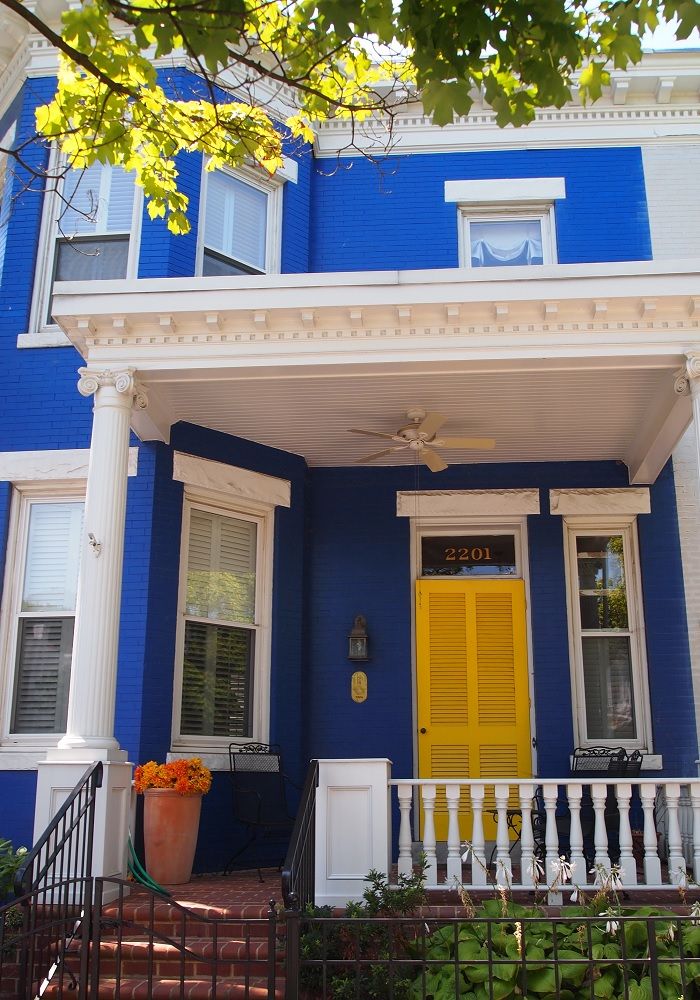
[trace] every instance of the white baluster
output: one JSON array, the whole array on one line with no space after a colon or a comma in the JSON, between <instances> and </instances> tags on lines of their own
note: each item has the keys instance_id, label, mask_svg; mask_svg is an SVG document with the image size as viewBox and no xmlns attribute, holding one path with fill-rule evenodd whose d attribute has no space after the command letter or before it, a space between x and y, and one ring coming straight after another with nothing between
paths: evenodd
<instances>
[{"instance_id":1,"label":"white baluster","mask_svg":"<svg viewBox=\"0 0 700 1000\"><path fill-rule=\"evenodd\" d=\"M624 886L637 885L636 865L632 848L632 838L629 814L632 787L630 783L620 783L615 786L619 816L619 840L620 854L619 865Z\"/></svg>"},{"instance_id":2,"label":"white baluster","mask_svg":"<svg viewBox=\"0 0 700 1000\"><path fill-rule=\"evenodd\" d=\"M497 812L496 858L497 862L496 877L499 884L503 885L504 881L509 886L512 882L512 872L511 859L509 851L510 845L507 818L508 801L510 788L506 785L494 785L494 790Z\"/></svg>"},{"instance_id":3,"label":"white baluster","mask_svg":"<svg viewBox=\"0 0 700 1000\"><path fill-rule=\"evenodd\" d=\"M409 784L399 784L397 788L400 816L398 870L398 874L411 875L413 867L411 817L413 798L413 786Z\"/></svg>"},{"instance_id":4,"label":"white baluster","mask_svg":"<svg viewBox=\"0 0 700 1000\"><path fill-rule=\"evenodd\" d=\"M587 882L587 867L583 851L583 836L581 822L581 805L583 786L579 783L572 783L567 785L567 796L570 815L570 830L569 834L570 854L570 860L572 867L572 879L577 885L585 886Z\"/></svg>"},{"instance_id":5,"label":"white baluster","mask_svg":"<svg viewBox=\"0 0 700 1000\"><path fill-rule=\"evenodd\" d=\"M485 790L482 783L471 784L471 793L473 822L471 842L472 846L471 873L471 883L475 886L486 886L487 880L486 861L484 847L485 843L483 825L483 806Z\"/></svg>"},{"instance_id":6,"label":"white baluster","mask_svg":"<svg viewBox=\"0 0 700 1000\"><path fill-rule=\"evenodd\" d=\"M460 789L459 785L451 784L446 786L446 796L448 815L447 850L447 881L449 885L454 885L455 878L461 882L462 877L459 821L458 809L459 810Z\"/></svg>"},{"instance_id":7,"label":"white baluster","mask_svg":"<svg viewBox=\"0 0 700 1000\"><path fill-rule=\"evenodd\" d=\"M436 784L425 784L421 786L423 809L423 851L427 863L426 872L426 881L428 886L437 886L437 878L436 837L435 835L434 813L436 794Z\"/></svg>"},{"instance_id":8,"label":"white baluster","mask_svg":"<svg viewBox=\"0 0 700 1000\"><path fill-rule=\"evenodd\" d=\"M700 782L692 782L689 786L689 790L693 819L692 828L693 877L696 883L700 882Z\"/></svg>"},{"instance_id":9,"label":"white baluster","mask_svg":"<svg viewBox=\"0 0 700 1000\"><path fill-rule=\"evenodd\" d=\"M660 860L658 854L658 839L654 816L654 812L656 796L656 785L643 783L639 786L641 802L644 816L644 882L648 885L660 885L662 881Z\"/></svg>"},{"instance_id":10,"label":"white baluster","mask_svg":"<svg viewBox=\"0 0 700 1000\"><path fill-rule=\"evenodd\" d=\"M678 811L680 792L680 784L671 782L665 786L668 815L668 862L670 881L675 885L686 885L686 868L685 861L682 851L682 843Z\"/></svg>"},{"instance_id":11,"label":"white baluster","mask_svg":"<svg viewBox=\"0 0 700 1000\"><path fill-rule=\"evenodd\" d=\"M521 814L521 833L520 837L521 855L521 881L524 886L533 887L535 883L533 868L534 856L534 839L532 825L532 802L535 792L534 784L519 784L519 798Z\"/></svg>"},{"instance_id":12,"label":"white baluster","mask_svg":"<svg viewBox=\"0 0 700 1000\"><path fill-rule=\"evenodd\" d=\"M556 820L556 811L558 796L558 785L546 782L543 786L543 797L545 808L546 818L545 841L547 877L549 879L552 873L558 865L559 855L559 844Z\"/></svg>"},{"instance_id":13,"label":"white baluster","mask_svg":"<svg viewBox=\"0 0 700 1000\"><path fill-rule=\"evenodd\" d=\"M607 785L599 782L591 783L591 795L595 818L594 835L595 863L596 867L603 866L607 872L611 869L611 864L608 849L607 829L605 822L605 810L607 794Z\"/></svg>"}]
</instances>

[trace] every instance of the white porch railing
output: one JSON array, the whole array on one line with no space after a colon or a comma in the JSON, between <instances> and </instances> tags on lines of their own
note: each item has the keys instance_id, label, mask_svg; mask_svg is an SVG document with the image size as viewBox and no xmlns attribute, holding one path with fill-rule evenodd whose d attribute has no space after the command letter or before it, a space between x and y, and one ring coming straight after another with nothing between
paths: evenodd
<instances>
[{"instance_id":1,"label":"white porch railing","mask_svg":"<svg viewBox=\"0 0 700 1000\"><path fill-rule=\"evenodd\" d=\"M427 888L439 888L458 880L468 889L487 888L493 880L508 881L514 890L534 888L534 858L539 857L546 869L539 881L542 888L552 880L553 865L565 851L574 866L574 882L581 887L594 884L593 866L611 867L611 852L619 866L624 889L661 889L700 880L700 778L642 778L584 783L567 778L489 779L391 779L391 764L387 759L320 760L317 800L316 901L336 905L363 896L365 874L372 868L391 873L395 861L400 875L412 871L418 840L427 860ZM400 816L397 858L391 856L391 814L396 806ZM440 843L436 835L436 802L439 815ZM632 837L633 822L643 837ZM472 847L463 861L466 841Z\"/></svg>"},{"instance_id":2,"label":"white porch railing","mask_svg":"<svg viewBox=\"0 0 700 1000\"><path fill-rule=\"evenodd\" d=\"M478 888L506 880L513 888L533 889L536 854L546 868L539 885L550 881L560 855L565 849L574 870L573 881L582 887L595 881L595 865L611 869L611 845L625 889L656 888L687 884L689 866L697 877L700 872L700 780L638 778L608 783L602 779L586 784L566 778L554 779L438 779L389 780L397 795L400 814L398 873L407 875L413 868L414 806L420 803L422 814L422 849L427 860L427 887L438 887L438 854L435 827L435 802L444 801L447 814L446 849L446 882L460 881L466 888ZM639 874L633 848L631 808L643 825L643 869ZM484 819L486 815L495 827L495 841L486 841ZM615 835L610 843L611 807L615 807ZM465 841L471 845L467 857L463 860Z\"/></svg>"}]
</instances>

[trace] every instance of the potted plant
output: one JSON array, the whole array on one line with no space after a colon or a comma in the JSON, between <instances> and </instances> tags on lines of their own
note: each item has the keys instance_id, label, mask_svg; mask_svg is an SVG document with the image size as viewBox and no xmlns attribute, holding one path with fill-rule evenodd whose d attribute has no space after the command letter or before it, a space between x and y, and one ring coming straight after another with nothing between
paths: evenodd
<instances>
[{"instance_id":1,"label":"potted plant","mask_svg":"<svg viewBox=\"0 0 700 1000\"><path fill-rule=\"evenodd\" d=\"M136 792L144 795L144 838L146 869L155 881L162 884L182 884L188 882L191 876L198 831L202 795L207 793L211 786L211 773L198 757L171 761L162 765L152 760L136 768L134 778Z\"/></svg>"}]
</instances>

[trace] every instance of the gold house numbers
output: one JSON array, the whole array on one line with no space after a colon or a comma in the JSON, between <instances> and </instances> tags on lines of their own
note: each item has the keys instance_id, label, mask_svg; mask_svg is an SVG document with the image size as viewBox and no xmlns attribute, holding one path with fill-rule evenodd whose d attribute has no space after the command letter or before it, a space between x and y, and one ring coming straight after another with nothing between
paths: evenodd
<instances>
[{"instance_id":1,"label":"gold house numbers","mask_svg":"<svg viewBox=\"0 0 700 1000\"><path fill-rule=\"evenodd\" d=\"M513 534L505 533L501 535L493 534L471 535L442 535L424 536L421 540L421 553L422 559L421 576L517 576L515 545L515 538Z\"/></svg>"},{"instance_id":2,"label":"gold house numbers","mask_svg":"<svg viewBox=\"0 0 700 1000\"><path fill-rule=\"evenodd\" d=\"M351 696L353 701L357 703L361 703L365 701L367 697L367 676L365 672L361 671L357 671L352 674L351 681Z\"/></svg>"}]
</instances>

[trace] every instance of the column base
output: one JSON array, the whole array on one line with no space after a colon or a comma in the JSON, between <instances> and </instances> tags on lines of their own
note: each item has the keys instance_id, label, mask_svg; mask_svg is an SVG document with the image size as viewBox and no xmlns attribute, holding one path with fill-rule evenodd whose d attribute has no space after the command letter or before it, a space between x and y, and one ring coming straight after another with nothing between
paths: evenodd
<instances>
[{"instance_id":1,"label":"column base","mask_svg":"<svg viewBox=\"0 0 700 1000\"><path fill-rule=\"evenodd\" d=\"M132 824L135 795L132 790L132 764L124 760L119 762L106 760L103 766L102 786L96 791L92 875L97 876L125 878L127 874L127 846L129 829ZM38 775L34 827L34 844L42 836L47 826L95 758L76 760L74 755L71 761L64 756L57 759L51 756L38 764ZM118 752L126 757L125 751ZM57 751L49 751L52 756Z\"/></svg>"}]
</instances>

